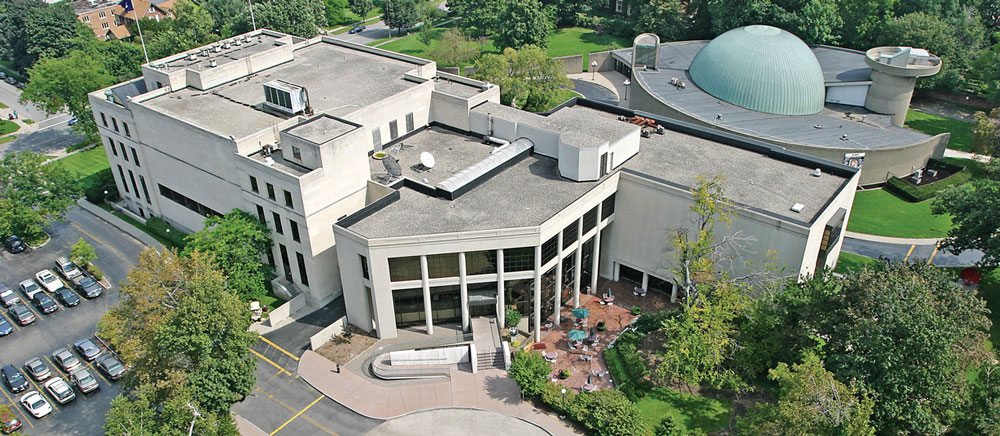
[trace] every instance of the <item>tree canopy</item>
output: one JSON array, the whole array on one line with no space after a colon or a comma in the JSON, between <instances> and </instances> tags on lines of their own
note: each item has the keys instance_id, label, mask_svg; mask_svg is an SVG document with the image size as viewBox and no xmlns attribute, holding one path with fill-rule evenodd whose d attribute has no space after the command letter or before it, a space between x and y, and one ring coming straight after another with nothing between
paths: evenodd
<instances>
[{"instance_id":1,"label":"tree canopy","mask_svg":"<svg viewBox=\"0 0 1000 436\"><path fill-rule=\"evenodd\" d=\"M215 267L225 275L228 288L234 292L244 301L261 298L266 292L264 284L270 277L270 267L260 261L271 248L272 242L270 229L255 217L241 210L235 209L221 217L211 217L205 220L204 230L187 235L183 255L188 256L197 251L204 253L211 253Z\"/></svg>"},{"instance_id":2,"label":"tree canopy","mask_svg":"<svg viewBox=\"0 0 1000 436\"><path fill-rule=\"evenodd\" d=\"M66 209L79 197L80 191L78 185L72 176L55 164L45 165L46 158L35 151L5 154L0 161L0 235L17 235L30 241L44 236L44 226L56 220L61 219Z\"/></svg>"},{"instance_id":3,"label":"tree canopy","mask_svg":"<svg viewBox=\"0 0 1000 436\"><path fill-rule=\"evenodd\" d=\"M513 105L531 111L543 111L549 108L560 89L569 86L571 82L566 78L562 64L549 58L544 49L529 45L517 50L510 48L505 49L502 55L486 54L475 61L476 72L474 78L498 84L501 88L501 103L508 105Z\"/></svg>"},{"instance_id":4,"label":"tree canopy","mask_svg":"<svg viewBox=\"0 0 1000 436\"><path fill-rule=\"evenodd\" d=\"M995 158L985 165L985 177L975 179L970 182L971 188L959 186L950 188L937 194L932 205L932 212L936 214L950 214L952 218L952 226L941 247L955 253L970 249L981 250L984 254L978 265L988 268L1000 267L1000 237L996 236L1000 228L1000 159Z\"/></svg>"}]
</instances>

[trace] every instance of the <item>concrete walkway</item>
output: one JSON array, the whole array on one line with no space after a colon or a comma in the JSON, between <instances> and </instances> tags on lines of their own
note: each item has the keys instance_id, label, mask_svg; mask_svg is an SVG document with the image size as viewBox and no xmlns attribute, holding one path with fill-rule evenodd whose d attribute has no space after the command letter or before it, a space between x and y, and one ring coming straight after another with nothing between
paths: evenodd
<instances>
[{"instance_id":1,"label":"concrete walkway","mask_svg":"<svg viewBox=\"0 0 1000 436\"><path fill-rule=\"evenodd\" d=\"M347 370L337 373L334 364L315 352L305 351L300 359L297 373L318 391L359 414L376 419L391 419L414 411L438 408L461 407L489 410L521 418L540 426L553 435L560 436L576 435L573 431L521 399L518 386L504 371L492 369L478 372L454 371L450 380L438 381L416 384L392 384L387 386L373 383L363 376Z\"/></svg>"}]
</instances>

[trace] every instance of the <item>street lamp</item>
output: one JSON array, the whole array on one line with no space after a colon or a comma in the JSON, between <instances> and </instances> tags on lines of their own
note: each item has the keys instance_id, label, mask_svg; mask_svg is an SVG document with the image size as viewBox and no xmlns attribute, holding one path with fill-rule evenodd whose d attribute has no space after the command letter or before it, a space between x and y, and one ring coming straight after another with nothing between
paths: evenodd
<instances>
[{"instance_id":1,"label":"street lamp","mask_svg":"<svg viewBox=\"0 0 1000 436\"><path fill-rule=\"evenodd\" d=\"M628 97L629 86L631 85L631 81L628 79L626 79L623 84L624 84L625 88L625 96L624 100L627 101Z\"/></svg>"},{"instance_id":2,"label":"street lamp","mask_svg":"<svg viewBox=\"0 0 1000 436\"><path fill-rule=\"evenodd\" d=\"M590 65L592 73L592 80L595 80L597 63L596 61L592 61Z\"/></svg>"}]
</instances>

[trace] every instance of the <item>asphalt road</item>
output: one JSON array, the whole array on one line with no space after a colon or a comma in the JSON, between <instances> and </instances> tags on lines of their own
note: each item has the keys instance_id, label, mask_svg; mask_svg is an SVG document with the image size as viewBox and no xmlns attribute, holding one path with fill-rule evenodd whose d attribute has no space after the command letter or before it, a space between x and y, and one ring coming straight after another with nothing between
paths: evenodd
<instances>
[{"instance_id":1,"label":"asphalt road","mask_svg":"<svg viewBox=\"0 0 1000 436\"><path fill-rule=\"evenodd\" d=\"M96 331L96 323L106 310L118 302L117 284L123 280L144 246L137 241L123 234L86 211L74 207L67 214L68 221L54 224L48 229L53 238L43 247L16 255L5 253L0 257L0 281L10 285L23 298L18 287L18 282L32 277L39 270L53 267L55 258L68 255L70 246L82 237L94 247L98 255L96 263L113 286L101 296L92 300L83 299L77 307L63 308L49 315L36 315L37 321L23 328L18 326L12 334L0 339L0 363L13 365L20 368L29 358L48 356L58 348L64 347L81 338L92 337ZM107 381L102 374L97 378L101 389L85 396L77 392L77 398L65 406L54 403L56 410L52 414L41 419L31 418L19 404L15 409L24 423L24 429L28 434L77 435L102 435L106 412L110 407L110 402L119 392L117 384ZM20 395L15 396L3 385L0 403L16 402ZM33 390L44 389L40 385L29 388Z\"/></svg>"},{"instance_id":2,"label":"asphalt road","mask_svg":"<svg viewBox=\"0 0 1000 436\"><path fill-rule=\"evenodd\" d=\"M616 94L609 89L601 85L595 83L582 80L574 79L572 81L574 85L574 90L578 92L587 98L593 100L613 105L619 105L619 100Z\"/></svg>"}]
</instances>

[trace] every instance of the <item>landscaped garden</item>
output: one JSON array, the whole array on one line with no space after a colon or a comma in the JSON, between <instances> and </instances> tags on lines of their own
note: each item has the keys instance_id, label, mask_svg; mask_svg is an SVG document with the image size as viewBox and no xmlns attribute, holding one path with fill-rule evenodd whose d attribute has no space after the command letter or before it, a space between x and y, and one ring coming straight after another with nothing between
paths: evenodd
<instances>
[{"instance_id":1,"label":"landscaped garden","mask_svg":"<svg viewBox=\"0 0 1000 436\"><path fill-rule=\"evenodd\" d=\"M963 151L968 151L972 142L972 130L974 123L953 119L926 113L911 109L907 113L905 125L910 128L931 135L936 135L942 133L952 133L947 147L951 149Z\"/></svg>"}]
</instances>

